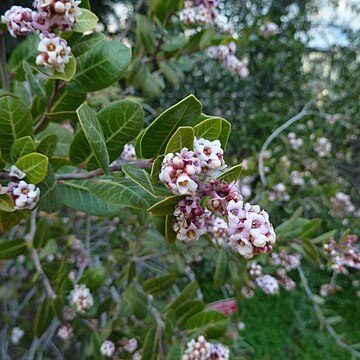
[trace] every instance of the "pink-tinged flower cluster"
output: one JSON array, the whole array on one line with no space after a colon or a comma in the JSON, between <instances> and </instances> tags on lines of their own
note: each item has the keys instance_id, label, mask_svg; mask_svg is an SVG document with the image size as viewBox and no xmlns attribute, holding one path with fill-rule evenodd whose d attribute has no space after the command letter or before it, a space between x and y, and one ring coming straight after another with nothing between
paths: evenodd
<instances>
[{"instance_id":1,"label":"pink-tinged flower cluster","mask_svg":"<svg viewBox=\"0 0 360 360\"><path fill-rule=\"evenodd\" d=\"M89 289L83 284L79 285L75 285L75 287L71 292L68 298L69 300L70 305L74 306L77 311L80 312L85 312L89 310L93 305L94 304L92 295L91 294Z\"/></svg>"},{"instance_id":2,"label":"pink-tinged flower cluster","mask_svg":"<svg viewBox=\"0 0 360 360\"><path fill-rule=\"evenodd\" d=\"M177 233L177 239L186 242L195 241L202 235L206 233L205 211L201 206L197 197L188 196L184 199L181 199L175 209L174 215L176 220L173 226L174 231Z\"/></svg>"},{"instance_id":3,"label":"pink-tinged flower cluster","mask_svg":"<svg viewBox=\"0 0 360 360\"><path fill-rule=\"evenodd\" d=\"M40 197L40 189L33 184L29 184L22 180L17 183L13 182L9 183L7 189L8 193L14 201L14 210L30 210L34 209L38 202Z\"/></svg>"},{"instance_id":4,"label":"pink-tinged flower cluster","mask_svg":"<svg viewBox=\"0 0 360 360\"><path fill-rule=\"evenodd\" d=\"M271 261L274 266L283 267L286 271L290 271L297 268L300 263L301 258L300 254L288 254L284 251L280 251L279 253L272 253L271 257Z\"/></svg>"},{"instance_id":5,"label":"pink-tinged flower cluster","mask_svg":"<svg viewBox=\"0 0 360 360\"><path fill-rule=\"evenodd\" d=\"M40 66L44 66L50 74L54 74L54 72L64 73L66 64L68 64L70 60L70 53L71 49L67 44L66 40L59 37L54 34L41 34L40 37L41 40L38 46L39 54L36 59L36 64Z\"/></svg>"},{"instance_id":6,"label":"pink-tinged flower cluster","mask_svg":"<svg viewBox=\"0 0 360 360\"><path fill-rule=\"evenodd\" d=\"M124 147L123 151L120 157L122 160L127 161L133 161L137 160L137 158L135 148L132 144L125 144Z\"/></svg>"},{"instance_id":7,"label":"pink-tinged flower cluster","mask_svg":"<svg viewBox=\"0 0 360 360\"><path fill-rule=\"evenodd\" d=\"M223 150L221 144L219 140L212 141L202 138L199 139L195 138L194 143L194 155L200 160L200 164L202 173L213 178L218 176L228 166L225 164Z\"/></svg>"},{"instance_id":8,"label":"pink-tinged flower cluster","mask_svg":"<svg viewBox=\"0 0 360 360\"><path fill-rule=\"evenodd\" d=\"M183 195L187 194L191 195L195 194L198 188L197 179L197 175L201 173L200 160L195 156L193 151L190 151L186 148L182 148L181 152L175 154L171 153L166 155L163 161L161 171L158 178L164 183L167 188L171 189L174 194Z\"/></svg>"},{"instance_id":9,"label":"pink-tinged flower cluster","mask_svg":"<svg viewBox=\"0 0 360 360\"><path fill-rule=\"evenodd\" d=\"M261 210L258 205L253 205L240 201L236 202L231 199L227 207L229 226L230 243L233 249L246 258L252 258L254 254L264 253L272 251L272 247L276 240L276 236L272 225L269 220L269 216L265 210Z\"/></svg>"},{"instance_id":10,"label":"pink-tinged flower cluster","mask_svg":"<svg viewBox=\"0 0 360 360\"><path fill-rule=\"evenodd\" d=\"M33 11L28 8L24 8L20 6L12 6L9 10L8 9L1 18L1 22L7 25L10 35L15 38L18 36L24 36L35 31L33 20Z\"/></svg>"},{"instance_id":11,"label":"pink-tinged flower cluster","mask_svg":"<svg viewBox=\"0 0 360 360\"><path fill-rule=\"evenodd\" d=\"M350 268L360 270L360 244L356 235L350 234L352 235L347 235L345 239L339 243L336 243L332 238L323 246L324 248L325 254L329 257L331 269L337 273L348 274Z\"/></svg>"},{"instance_id":12,"label":"pink-tinged flower cluster","mask_svg":"<svg viewBox=\"0 0 360 360\"><path fill-rule=\"evenodd\" d=\"M33 4L34 8L36 8L41 16L50 20L52 30L58 27L62 31L69 31L72 27L76 21L76 18L80 15L81 11L79 7L81 1L67 0L35 0Z\"/></svg>"},{"instance_id":13,"label":"pink-tinged flower cluster","mask_svg":"<svg viewBox=\"0 0 360 360\"><path fill-rule=\"evenodd\" d=\"M269 191L268 196L270 201L276 201L274 200L283 201L288 201L290 200L290 196L289 195L286 191L286 187L283 183L279 183L273 186L271 191Z\"/></svg>"},{"instance_id":14,"label":"pink-tinged flower cluster","mask_svg":"<svg viewBox=\"0 0 360 360\"><path fill-rule=\"evenodd\" d=\"M295 170L290 173L290 180L292 185L296 186L300 186L304 185L305 182L303 178L299 172L300 171Z\"/></svg>"},{"instance_id":15,"label":"pink-tinged flower cluster","mask_svg":"<svg viewBox=\"0 0 360 360\"><path fill-rule=\"evenodd\" d=\"M277 275L277 279L278 283L284 287L286 291L292 291L295 289L296 285L295 281L290 278L287 273L285 269L281 268L279 269L278 269L276 273Z\"/></svg>"},{"instance_id":16,"label":"pink-tinged flower cluster","mask_svg":"<svg viewBox=\"0 0 360 360\"><path fill-rule=\"evenodd\" d=\"M218 246L225 246L228 242L228 225L226 221L222 218L214 215L209 211L205 213L207 214L206 219L206 230L211 236L212 242Z\"/></svg>"},{"instance_id":17,"label":"pink-tinged flower cluster","mask_svg":"<svg viewBox=\"0 0 360 360\"><path fill-rule=\"evenodd\" d=\"M275 295L279 293L279 284L276 278L272 277L272 276L267 274L256 279L256 283L257 285L265 294L270 295Z\"/></svg>"},{"instance_id":18,"label":"pink-tinged flower cluster","mask_svg":"<svg viewBox=\"0 0 360 360\"><path fill-rule=\"evenodd\" d=\"M238 75L242 78L245 78L249 76L248 62L245 60L241 60L237 58L235 54L236 52L236 45L233 41L230 44L226 45L212 46L206 49L205 52L208 57L222 63L227 70Z\"/></svg>"},{"instance_id":19,"label":"pink-tinged flower cluster","mask_svg":"<svg viewBox=\"0 0 360 360\"><path fill-rule=\"evenodd\" d=\"M328 139L324 137L320 137L317 141L314 146L314 151L321 157L325 157L330 154L332 147L332 146Z\"/></svg>"},{"instance_id":20,"label":"pink-tinged flower cluster","mask_svg":"<svg viewBox=\"0 0 360 360\"><path fill-rule=\"evenodd\" d=\"M100 351L101 355L102 355L109 358L113 356L115 352L116 348L115 349L115 345L112 341L108 340L106 340L101 344L100 349Z\"/></svg>"},{"instance_id":21,"label":"pink-tinged flower cluster","mask_svg":"<svg viewBox=\"0 0 360 360\"><path fill-rule=\"evenodd\" d=\"M260 28L261 34L265 37L269 37L278 34L279 30L279 29L278 25L272 22L267 22L269 23L262 24Z\"/></svg>"},{"instance_id":22,"label":"pink-tinged flower cluster","mask_svg":"<svg viewBox=\"0 0 360 360\"><path fill-rule=\"evenodd\" d=\"M73 329L71 325L69 324L64 324L66 325L61 325L57 331L57 338L58 336L61 340L66 341L70 339L72 337L73 333Z\"/></svg>"},{"instance_id":23,"label":"pink-tinged flower cluster","mask_svg":"<svg viewBox=\"0 0 360 360\"><path fill-rule=\"evenodd\" d=\"M355 207L351 200L351 198L348 194L341 192L337 192L334 196L330 198L331 206L330 214L335 217L344 218L347 214L351 214L355 212Z\"/></svg>"},{"instance_id":24,"label":"pink-tinged flower cluster","mask_svg":"<svg viewBox=\"0 0 360 360\"><path fill-rule=\"evenodd\" d=\"M289 144L290 145L292 149L297 150L303 145L303 140L301 138L297 138L295 133L291 132L287 136Z\"/></svg>"},{"instance_id":25,"label":"pink-tinged flower cluster","mask_svg":"<svg viewBox=\"0 0 360 360\"><path fill-rule=\"evenodd\" d=\"M228 360L230 356L230 353L228 348L220 344L212 344L205 339L204 336L199 336L197 340L192 339L188 342L187 347L183 356L181 360L210 360L214 359L221 360Z\"/></svg>"}]
</instances>

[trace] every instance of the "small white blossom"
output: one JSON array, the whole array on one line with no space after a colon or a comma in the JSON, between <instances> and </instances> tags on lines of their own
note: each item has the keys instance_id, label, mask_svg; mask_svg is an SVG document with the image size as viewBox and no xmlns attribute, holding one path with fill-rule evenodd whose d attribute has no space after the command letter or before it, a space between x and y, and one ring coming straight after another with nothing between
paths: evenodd
<instances>
[{"instance_id":1,"label":"small white blossom","mask_svg":"<svg viewBox=\"0 0 360 360\"><path fill-rule=\"evenodd\" d=\"M262 289L262 290L265 294L272 295L278 294L279 290L279 286L278 282L275 278L270 275L264 275L264 276L257 278L256 281L257 286Z\"/></svg>"},{"instance_id":2,"label":"small white blossom","mask_svg":"<svg viewBox=\"0 0 360 360\"><path fill-rule=\"evenodd\" d=\"M210 350L210 355L209 359L226 360L228 360L230 355L229 349L221 344L212 344Z\"/></svg>"},{"instance_id":3,"label":"small white blossom","mask_svg":"<svg viewBox=\"0 0 360 360\"><path fill-rule=\"evenodd\" d=\"M66 40L59 37L54 34L41 34L38 49L40 53L35 60L37 65L46 67L50 74L54 74L54 72L64 73L66 64L68 64L70 60L70 53L71 49L67 44Z\"/></svg>"},{"instance_id":4,"label":"small white blossom","mask_svg":"<svg viewBox=\"0 0 360 360\"><path fill-rule=\"evenodd\" d=\"M125 144L124 147L123 151L120 157L124 160L127 161L134 161L138 158L136 156L135 147L131 144Z\"/></svg>"},{"instance_id":5,"label":"small white blossom","mask_svg":"<svg viewBox=\"0 0 360 360\"><path fill-rule=\"evenodd\" d=\"M85 287L86 286L82 284L80 285L75 285L75 287L71 292L69 296L69 303L75 307L77 311L82 312L88 311L93 305L93 298L91 294L89 289Z\"/></svg>"},{"instance_id":6,"label":"small white blossom","mask_svg":"<svg viewBox=\"0 0 360 360\"><path fill-rule=\"evenodd\" d=\"M210 355L211 345L203 336L199 336L197 340L192 339L187 345L187 348L182 358L182 360L206 360L210 359Z\"/></svg>"},{"instance_id":7,"label":"small white blossom","mask_svg":"<svg viewBox=\"0 0 360 360\"><path fill-rule=\"evenodd\" d=\"M24 331L20 328L18 327L14 327L11 332L10 340L12 344L17 345L18 345L20 341L24 335Z\"/></svg>"},{"instance_id":8,"label":"small white blossom","mask_svg":"<svg viewBox=\"0 0 360 360\"><path fill-rule=\"evenodd\" d=\"M325 157L331 152L332 146L328 139L324 137L320 137L314 146L314 151L321 157Z\"/></svg>"},{"instance_id":9,"label":"small white blossom","mask_svg":"<svg viewBox=\"0 0 360 360\"><path fill-rule=\"evenodd\" d=\"M279 31L278 25L272 22L267 22L269 23L263 24L261 25L260 30L262 34L264 37L268 37L274 35L276 35Z\"/></svg>"},{"instance_id":10,"label":"small white blossom","mask_svg":"<svg viewBox=\"0 0 360 360\"><path fill-rule=\"evenodd\" d=\"M304 184L304 180L301 176L299 172L295 170L290 173L290 178L292 185L299 186L305 185Z\"/></svg>"},{"instance_id":11,"label":"small white blossom","mask_svg":"<svg viewBox=\"0 0 360 360\"><path fill-rule=\"evenodd\" d=\"M34 209L40 197L40 189L33 184L29 184L21 180L18 184L10 183L11 195L14 200L14 208L17 210L30 210Z\"/></svg>"},{"instance_id":12,"label":"small white blossom","mask_svg":"<svg viewBox=\"0 0 360 360\"><path fill-rule=\"evenodd\" d=\"M73 333L73 330L71 325L67 324L68 325L64 325L60 326L60 327L57 332L57 335L61 340L66 341L70 339Z\"/></svg>"},{"instance_id":13,"label":"small white blossom","mask_svg":"<svg viewBox=\"0 0 360 360\"><path fill-rule=\"evenodd\" d=\"M112 357L115 351L115 346L113 342L109 340L105 340L102 344L100 348L100 352L103 356L108 357Z\"/></svg>"},{"instance_id":14,"label":"small white blossom","mask_svg":"<svg viewBox=\"0 0 360 360\"><path fill-rule=\"evenodd\" d=\"M10 177L14 177L18 179L23 179L26 175L27 174L23 172L14 165L12 165L9 174Z\"/></svg>"},{"instance_id":15,"label":"small white blossom","mask_svg":"<svg viewBox=\"0 0 360 360\"><path fill-rule=\"evenodd\" d=\"M28 8L24 8L20 6L12 6L9 10L8 9L2 17L1 15L1 22L7 25L9 32L15 39L18 35L23 36L28 34L34 31L33 20L33 11Z\"/></svg>"},{"instance_id":16,"label":"small white blossom","mask_svg":"<svg viewBox=\"0 0 360 360\"><path fill-rule=\"evenodd\" d=\"M138 348L138 343L136 339L135 338L131 338L131 339L127 341L129 342L124 346L124 348L127 352L132 353Z\"/></svg>"}]
</instances>

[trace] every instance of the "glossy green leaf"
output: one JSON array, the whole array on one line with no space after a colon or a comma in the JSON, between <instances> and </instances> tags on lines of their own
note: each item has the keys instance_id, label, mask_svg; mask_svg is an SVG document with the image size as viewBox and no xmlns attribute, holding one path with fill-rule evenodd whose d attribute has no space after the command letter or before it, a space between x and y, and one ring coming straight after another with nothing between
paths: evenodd
<instances>
[{"instance_id":1,"label":"glossy green leaf","mask_svg":"<svg viewBox=\"0 0 360 360\"><path fill-rule=\"evenodd\" d=\"M25 155L35 152L35 144L33 140L30 136L26 136L15 140L11 147L10 156L12 163L16 162L16 160Z\"/></svg>"},{"instance_id":2,"label":"glossy green leaf","mask_svg":"<svg viewBox=\"0 0 360 360\"><path fill-rule=\"evenodd\" d=\"M33 246L38 249L40 249L44 247L47 243L49 239L49 224L47 219L45 218L41 218L37 221L36 228L36 229L33 240Z\"/></svg>"},{"instance_id":3,"label":"glossy green leaf","mask_svg":"<svg viewBox=\"0 0 360 360\"><path fill-rule=\"evenodd\" d=\"M171 137L169 140L168 144L166 145L165 154L171 153L175 153L181 151L181 149L186 148L187 148L192 151L194 144L194 129L191 127L179 127Z\"/></svg>"},{"instance_id":4,"label":"glossy green leaf","mask_svg":"<svg viewBox=\"0 0 360 360\"><path fill-rule=\"evenodd\" d=\"M137 46L143 48L146 54L151 54L155 51L156 47L156 40L151 21L146 15L137 14L136 19L136 30ZM137 50L140 51L140 49Z\"/></svg>"},{"instance_id":5,"label":"glossy green leaf","mask_svg":"<svg viewBox=\"0 0 360 360\"><path fill-rule=\"evenodd\" d=\"M21 221L24 217L25 213L20 211L9 212L5 212L0 210L0 234L2 234L9 230L14 226L20 223Z\"/></svg>"},{"instance_id":6,"label":"glossy green leaf","mask_svg":"<svg viewBox=\"0 0 360 360\"><path fill-rule=\"evenodd\" d=\"M167 309L171 309L176 311L185 301L196 297L199 288L198 283L194 280L185 286L183 290L180 293L167 307Z\"/></svg>"},{"instance_id":7,"label":"glossy green leaf","mask_svg":"<svg viewBox=\"0 0 360 360\"><path fill-rule=\"evenodd\" d=\"M164 112L155 119L148 127L141 138L140 143L141 154L143 158L153 158L163 153L164 152L168 142L172 136L180 126L190 126L195 125L201 113L201 104L192 94Z\"/></svg>"},{"instance_id":8,"label":"glossy green leaf","mask_svg":"<svg viewBox=\"0 0 360 360\"><path fill-rule=\"evenodd\" d=\"M218 117L210 117L197 124L194 128L195 132L195 136L198 138L204 138L212 141L215 140L220 140L223 149L225 149L227 144L231 129L231 124L226 120L222 118Z\"/></svg>"},{"instance_id":9,"label":"glossy green leaf","mask_svg":"<svg viewBox=\"0 0 360 360\"><path fill-rule=\"evenodd\" d=\"M27 247L26 243L24 239L16 239L14 240L0 240L0 260L4 260L16 258L18 256L26 253L27 249Z\"/></svg>"},{"instance_id":10,"label":"glossy green leaf","mask_svg":"<svg viewBox=\"0 0 360 360\"><path fill-rule=\"evenodd\" d=\"M33 98L34 96L38 96L45 101L47 97L46 90L44 86L44 81L41 81L38 76L33 73L33 68L28 62L24 61L23 64L23 68L25 72L25 76L27 81L29 84Z\"/></svg>"},{"instance_id":11,"label":"glossy green leaf","mask_svg":"<svg viewBox=\"0 0 360 360\"><path fill-rule=\"evenodd\" d=\"M215 289L219 289L225 282L225 277L227 269L227 265L228 259L226 251L224 248L221 248L218 254L216 265L216 267L214 277L214 287Z\"/></svg>"},{"instance_id":12,"label":"glossy green leaf","mask_svg":"<svg viewBox=\"0 0 360 360\"><path fill-rule=\"evenodd\" d=\"M11 147L14 141L20 138L27 136L33 137L32 118L30 111L22 101L10 95L6 95L1 97L0 98L0 146L2 150L2 155L5 160L10 160L10 155Z\"/></svg>"},{"instance_id":13,"label":"glossy green leaf","mask_svg":"<svg viewBox=\"0 0 360 360\"><path fill-rule=\"evenodd\" d=\"M157 294L169 289L173 284L177 278L177 274L173 273L171 274L161 275L147 280L144 282L143 287L144 291L153 295Z\"/></svg>"},{"instance_id":14,"label":"glossy green leaf","mask_svg":"<svg viewBox=\"0 0 360 360\"><path fill-rule=\"evenodd\" d=\"M229 183L239 180L242 170L242 166L241 165L237 165L235 166L230 168L223 172L218 178L218 180L222 180Z\"/></svg>"},{"instance_id":15,"label":"glossy green leaf","mask_svg":"<svg viewBox=\"0 0 360 360\"><path fill-rule=\"evenodd\" d=\"M0 197L0 211L8 212L12 212L15 210L14 207L14 202L10 195L8 194L1 194Z\"/></svg>"},{"instance_id":16,"label":"glossy green leaf","mask_svg":"<svg viewBox=\"0 0 360 360\"><path fill-rule=\"evenodd\" d=\"M148 312L147 300L144 294L143 294L138 290L134 288L130 287L128 287L124 290L123 295L124 299L128 305L129 305L133 312L136 317L141 320L145 318L147 316Z\"/></svg>"},{"instance_id":17,"label":"glossy green leaf","mask_svg":"<svg viewBox=\"0 0 360 360\"><path fill-rule=\"evenodd\" d=\"M95 32L88 35L81 36L78 40L75 41L71 46L72 51L76 57L77 57L92 49L94 46L100 42L105 40L106 38L104 34L97 32Z\"/></svg>"},{"instance_id":18,"label":"glossy green leaf","mask_svg":"<svg viewBox=\"0 0 360 360\"><path fill-rule=\"evenodd\" d=\"M162 216L171 215L175 212L174 211L175 207L178 203L182 197L180 196L170 196L172 197L167 197L167 198L158 202L146 210L154 215Z\"/></svg>"},{"instance_id":19,"label":"glossy green leaf","mask_svg":"<svg viewBox=\"0 0 360 360\"><path fill-rule=\"evenodd\" d=\"M49 134L40 141L36 148L36 151L49 157L53 155L56 149L58 140L57 136L54 134Z\"/></svg>"},{"instance_id":20,"label":"glossy green leaf","mask_svg":"<svg viewBox=\"0 0 360 360\"><path fill-rule=\"evenodd\" d=\"M81 9L81 13L77 18L75 23L73 27L72 26L72 31L77 32L83 33L85 32L92 31L96 26L99 20L97 16L89 10L85 8Z\"/></svg>"},{"instance_id":21,"label":"glossy green leaf","mask_svg":"<svg viewBox=\"0 0 360 360\"><path fill-rule=\"evenodd\" d=\"M53 310L52 309L51 300L47 299L44 299L39 308L36 317L34 325L34 332L36 336L36 337L40 337L46 330L50 324L54 316Z\"/></svg>"},{"instance_id":22,"label":"glossy green leaf","mask_svg":"<svg viewBox=\"0 0 360 360\"><path fill-rule=\"evenodd\" d=\"M157 353L157 348L158 338L156 326L155 326L148 328L148 330L142 348L142 360L152 360L155 353Z\"/></svg>"},{"instance_id":23,"label":"glossy green leaf","mask_svg":"<svg viewBox=\"0 0 360 360\"><path fill-rule=\"evenodd\" d=\"M204 310L205 305L202 301L198 300L184 300L184 302L177 308L176 313L177 319L177 323L182 327L185 325L188 319Z\"/></svg>"},{"instance_id":24,"label":"glossy green leaf","mask_svg":"<svg viewBox=\"0 0 360 360\"><path fill-rule=\"evenodd\" d=\"M18 159L15 164L19 169L26 173L25 180L30 183L34 184L38 184L40 182L45 179L47 173L48 163L48 157L42 154L34 152L26 155Z\"/></svg>"},{"instance_id":25,"label":"glossy green leaf","mask_svg":"<svg viewBox=\"0 0 360 360\"><path fill-rule=\"evenodd\" d=\"M101 90L111 85L120 78L127 68L131 59L131 53L130 49L121 43L116 41L102 41L95 45L92 50L86 52L77 58L77 71L74 79L69 85L76 88L79 91L85 92Z\"/></svg>"},{"instance_id":26,"label":"glossy green leaf","mask_svg":"<svg viewBox=\"0 0 360 360\"><path fill-rule=\"evenodd\" d=\"M109 155L107 150L104 136L103 131L95 113L87 104L83 104L77 111L78 116L82 129L95 157L99 167L103 170L106 175L109 171Z\"/></svg>"},{"instance_id":27,"label":"glossy green leaf","mask_svg":"<svg viewBox=\"0 0 360 360\"><path fill-rule=\"evenodd\" d=\"M175 231L173 229L174 221L175 219L173 215L167 215L165 219L165 235L166 241L170 243L174 243L176 240L177 239Z\"/></svg>"}]
</instances>

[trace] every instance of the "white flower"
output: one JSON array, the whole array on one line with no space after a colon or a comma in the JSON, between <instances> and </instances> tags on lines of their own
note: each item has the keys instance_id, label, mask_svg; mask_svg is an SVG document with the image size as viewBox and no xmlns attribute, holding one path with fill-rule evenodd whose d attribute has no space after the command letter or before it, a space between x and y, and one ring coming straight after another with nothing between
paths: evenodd
<instances>
[{"instance_id":1,"label":"white flower","mask_svg":"<svg viewBox=\"0 0 360 360\"><path fill-rule=\"evenodd\" d=\"M73 330L70 324L66 324L68 325L64 325L60 326L60 327L57 332L57 335L61 340L66 341L70 339L73 333Z\"/></svg>"},{"instance_id":2,"label":"white flower","mask_svg":"<svg viewBox=\"0 0 360 360\"><path fill-rule=\"evenodd\" d=\"M8 191L8 187L2 186L0 183L0 195L6 194Z\"/></svg>"},{"instance_id":3,"label":"white flower","mask_svg":"<svg viewBox=\"0 0 360 360\"><path fill-rule=\"evenodd\" d=\"M124 147L123 151L120 157L124 160L127 161L134 161L138 158L136 156L135 147L131 144L125 144Z\"/></svg>"},{"instance_id":4,"label":"white flower","mask_svg":"<svg viewBox=\"0 0 360 360\"><path fill-rule=\"evenodd\" d=\"M290 177L292 185L299 186L305 185L304 184L304 179L303 179L298 171L295 170L290 173Z\"/></svg>"},{"instance_id":5,"label":"white flower","mask_svg":"<svg viewBox=\"0 0 360 360\"><path fill-rule=\"evenodd\" d=\"M10 177L14 177L18 179L23 179L26 175L27 174L23 172L14 165L12 165L9 174Z\"/></svg>"},{"instance_id":6,"label":"white flower","mask_svg":"<svg viewBox=\"0 0 360 360\"><path fill-rule=\"evenodd\" d=\"M136 339L135 338L131 338L128 342L124 347L124 348L127 352L132 353L137 349L138 345L138 343Z\"/></svg>"},{"instance_id":7,"label":"white flower","mask_svg":"<svg viewBox=\"0 0 360 360\"><path fill-rule=\"evenodd\" d=\"M34 209L36 205L39 200L40 194L40 189L33 184L29 184L24 181L21 181L17 184L11 183L12 192L11 194L13 198L15 203L14 208L17 210L24 210L28 209L30 210Z\"/></svg>"},{"instance_id":8,"label":"white flower","mask_svg":"<svg viewBox=\"0 0 360 360\"><path fill-rule=\"evenodd\" d=\"M230 355L229 349L226 347L220 344L212 344L210 350L210 355L209 359L226 360L228 360Z\"/></svg>"},{"instance_id":9,"label":"white flower","mask_svg":"<svg viewBox=\"0 0 360 360\"><path fill-rule=\"evenodd\" d=\"M200 165L203 173L212 177L217 177L227 166L225 163L223 156L223 149L221 148L221 144L219 140L212 141L202 138L199 139L195 138L194 141L194 154L200 161Z\"/></svg>"},{"instance_id":10,"label":"white flower","mask_svg":"<svg viewBox=\"0 0 360 360\"><path fill-rule=\"evenodd\" d=\"M91 294L89 289L85 287L86 286L82 284L80 285L75 285L75 287L71 292L68 298L69 298L69 303L75 307L77 311L82 312L88 311L93 305L93 298Z\"/></svg>"},{"instance_id":11,"label":"white flower","mask_svg":"<svg viewBox=\"0 0 360 360\"><path fill-rule=\"evenodd\" d=\"M140 353L139 352L135 352L133 355L132 359L135 360L141 360L142 357Z\"/></svg>"},{"instance_id":12,"label":"white flower","mask_svg":"<svg viewBox=\"0 0 360 360\"><path fill-rule=\"evenodd\" d=\"M10 340L12 344L17 345L18 345L21 339L24 335L24 331L22 329L18 327L14 327L11 332L11 335Z\"/></svg>"},{"instance_id":13,"label":"white flower","mask_svg":"<svg viewBox=\"0 0 360 360\"><path fill-rule=\"evenodd\" d=\"M328 139L324 137L320 137L314 146L314 150L320 157L324 157L328 155L331 152L332 146Z\"/></svg>"},{"instance_id":14,"label":"white flower","mask_svg":"<svg viewBox=\"0 0 360 360\"><path fill-rule=\"evenodd\" d=\"M246 326L247 325L243 322L238 322L237 326L239 331L241 331L245 330Z\"/></svg>"},{"instance_id":15,"label":"white flower","mask_svg":"<svg viewBox=\"0 0 360 360\"><path fill-rule=\"evenodd\" d=\"M12 6L1 18L1 22L7 25L9 31L12 37L16 38L18 34L21 36L26 35L34 31L33 22L33 11L28 8L24 8L20 6Z\"/></svg>"},{"instance_id":16,"label":"white flower","mask_svg":"<svg viewBox=\"0 0 360 360\"><path fill-rule=\"evenodd\" d=\"M256 281L257 286L262 289L262 290L265 294L272 295L278 294L279 290L279 286L278 282L275 278L270 275L264 275L264 276L257 278Z\"/></svg>"},{"instance_id":17,"label":"white flower","mask_svg":"<svg viewBox=\"0 0 360 360\"><path fill-rule=\"evenodd\" d=\"M51 75L55 72L64 73L66 64L68 64L70 60L70 53L71 49L67 44L66 40L59 37L54 34L41 34L40 37L41 40L39 44L38 49L40 53L36 59L36 64L40 66L45 66Z\"/></svg>"},{"instance_id":18,"label":"white flower","mask_svg":"<svg viewBox=\"0 0 360 360\"><path fill-rule=\"evenodd\" d=\"M268 22L268 23L261 25L260 30L263 36L266 37L277 34L279 31L278 25L272 22Z\"/></svg>"},{"instance_id":19,"label":"white flower","mask_svg":"<svg viewBox=\"0 0 360 360\"><path fill-rule=\"evenodd\" d=\"M103 356L108 357L112 357L115 351L115 346L113 342L109 340L105 340L102 344L100 348L100 352Z\"/></svg>"},{"instance_id":20,"label":"white flower","mask_svg":"<svg viewBox=\"0 0 360 360\"><path fill-rule=\"evenodd\" d=\"M187 345L187 348L182 358L182 360L206 360L210 359L210 353L211 347L212 345L208 342L206 340L203 336L199 336L197 340L192 339Z\"/></svg>"}]
</instances>

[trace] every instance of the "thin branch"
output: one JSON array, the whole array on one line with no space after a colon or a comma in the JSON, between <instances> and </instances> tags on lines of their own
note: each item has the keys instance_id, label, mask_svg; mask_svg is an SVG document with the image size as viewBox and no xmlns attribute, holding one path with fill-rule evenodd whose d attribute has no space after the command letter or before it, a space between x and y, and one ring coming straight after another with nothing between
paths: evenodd
<instances>
[{"instance_id":1,"label":"thin branch","mask_svg":"<svg viewBox=\"0 0 360 360\"><path fill-rule=\"evenodd\" d=\"M57 296L51 285L50 281L46 275L42 267L39 255L37 251L33 246L31 249L31 257L35 266L37 272L40 276L44 285L46 292L48 298L54 300ZM31 215L30 224L30 231L26 238L26 239L28 243L32 243L36 230L36 220L37 212L38 211L34 210Z\"/></svg>"},{"instance_id":2,"label":"thin branch","mask_svg":"<svg viewBox=\"0 0 360 360\"><path fill-rule=\"evenodd\" d=\"M9 91L10 89L10 84L9 75L7 71L6 54L6 46L5 41L6 31L0 31L0 62L1 72L3 87L5 91Z\"/></svg>"},{"instance_id":3,"label":"thin branch","mask_svg":"<svg viewBox=\"0 0 360 360\"><path fill-rule=\"evenodd\" d=\"M314 295L311 290L308 283L306 276L300 263L297 268L300 276L301 281L307 295L311 301L313 305L316 315L321 325L324 325L326 329L329 334L335 341L338 346L351 353L352 356L360 359L360 352L357 351L352 347L341 340L337 334L334 329L324 315L320 307L314 300Z\"/></svg>"},{"instance_id":4,"label":"thin branch","mask_svg":"<svg viewBox=\"0 0 360 360\"><path fill-rule=\"evenodd\" d=\"M60 88L61 88L59 80L55 80L54 91L47 104L45 111L43 115L37 123L34 128L34 132L37 133L43 129L46 125L49 119L48 114L50 112L53 105L59 93Z\"/></svg>"},{"instance_id":5,"label":"thin branch","mask_svg":"<svg viewBox=\"0 0 360 360\"><path fill-rule=\"evenodd\" d=\"M72 180L89 179L103 175L104 173L102 169L97 169L89 172L77 173L59 174L55 177L58 181L63 180ZM113 172L120 171L122 167L126 162L122 161L121 162L117 162L109 166L109 172ZM151 168L152 164L152 162L146 161L135 161L130 163L139 166L137 167L144 168Z\"/></svg>"},{"instance_id":6,"label":"thin branch","mask_svg":"<svg viewBox=\"0 0 360 360\"><path fill-rule=\"evenodd\" d=\"M316 115L321 117L326 118L326 115L312 110L308 110L308 107L312 104L312 100L311 102L307 103L300 113L291 118L278 128L267 138L262 147L259 156L259 162L258 167L259 173L263 186L266 186L267 182L264 169L264 159L265 153L269 146L272 141L276 138L286 129L297 121L308 115Z\"/></svg>"}]
</instances>

